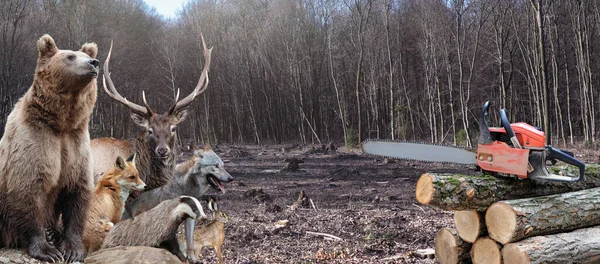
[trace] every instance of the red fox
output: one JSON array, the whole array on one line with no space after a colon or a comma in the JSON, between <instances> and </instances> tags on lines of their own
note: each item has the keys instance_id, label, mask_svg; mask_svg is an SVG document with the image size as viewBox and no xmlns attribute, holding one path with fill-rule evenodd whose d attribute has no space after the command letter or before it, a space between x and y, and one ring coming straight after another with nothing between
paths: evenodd
<instances>
[{"instance_id":1,"label":"red fox","mask_svg":"<svg viewBox=\"0 0 600 264\"><path fill-rule=\"evenodd\" d=\"M99 224L98 219L106 218L109 221L115 224L120 222L124 209L124 205L125 201L129 195L130 190L143 190L146 184L140 179L138 171L135 164L135 153L125 161L120 157L118 157L114 166L104 174L101 180L97 183L92 201L90 207L90 211L83 235L83 242L88 254L99 249L106 235L106 230L99 227L102 223L102 220Z\"/></svg>"}]
</instances>

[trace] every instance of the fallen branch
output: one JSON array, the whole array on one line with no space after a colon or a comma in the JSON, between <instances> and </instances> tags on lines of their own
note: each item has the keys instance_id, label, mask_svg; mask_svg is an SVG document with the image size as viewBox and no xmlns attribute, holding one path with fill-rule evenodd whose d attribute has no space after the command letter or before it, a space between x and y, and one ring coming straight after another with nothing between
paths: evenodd
<instances>
[{"instance_id":1,"label":"fallen branch","mask_svg":"<svg viewBox=\"0 0 600 264\"><path fill-rule=\"evenodd\" d=\"M312 207L315 211L318 211L312 199L309 199L310 202Z\"/></svg>"},{"instance_id":2,"label":"fallen branch","mask_svg":"<svg viewBox=\"0 0 600 264\"><path fill-rule=\"evenodd\" d=\"M337 240L343 240L342 238L329 234L316 232L308 231L306 231L307 234L318 235L316 236L321 236Z\"/></svg>"}]
</instances>

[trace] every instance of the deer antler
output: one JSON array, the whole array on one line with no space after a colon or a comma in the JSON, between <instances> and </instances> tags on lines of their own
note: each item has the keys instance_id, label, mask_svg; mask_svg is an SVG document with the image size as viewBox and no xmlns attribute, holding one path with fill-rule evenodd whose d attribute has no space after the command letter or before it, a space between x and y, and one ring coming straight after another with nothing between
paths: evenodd
<instances>
[{"instance_id":1,"label":"deer antler","mask_svg":"<svg viewBox=\"0 0 600 264\"><path fill-rule=\"evenodd\" d=\"M212 48L208 49L205 42L203 35L201 33L201 36L205 61L204 67L197 85L191 94L190 94L178 102L179 92L178 90L176 100L176 104L170 109L169 113L173 114L182 109L188 106L195 98L197 96L203 93L207 89L209 81L208 78L208 72L210 68Z\"/></svg>"},{"instance_id":2,"label":"deer antler","mask_svg":"<svg viewBox=\"0 0 600 264\"><path fill-rule=\"evenodd\" d=\"M149 106L147 102L145 97L145 93L143 91L143 98L144 106L139 105L131 102L122 96L120 94L116 89L110 76L109 65L110 58L112 51L113 43L111 40L111 44L108 55L103 67L103 86L106 93L112 98L119 102L128 107L133 111L144 114L152 114L152 111Z\"/></svg>"}]
</instances>

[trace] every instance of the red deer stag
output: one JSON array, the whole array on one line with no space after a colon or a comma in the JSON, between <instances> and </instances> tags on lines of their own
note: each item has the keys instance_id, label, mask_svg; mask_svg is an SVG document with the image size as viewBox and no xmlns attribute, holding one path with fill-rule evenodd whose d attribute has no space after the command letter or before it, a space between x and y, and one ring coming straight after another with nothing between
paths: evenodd
<instances>
[{"instance_id":1,"label":"red deer stag","mask_svg":"<svg viewBox=\"0 0 600 264\"><path fill-rule=\"evenodd\" d=\"M131 118L138 125L146 130L133 140L119 140L112 138L99 138L91 141L94 164L93 170L94 176L94 182L97 182L104 173L113 166L114 161L119 156L128 156L133 153L137 154L137 165L142 181L147 184L145 191L151 190L167 183L172 177L176 159L174 149L176 138L176 126L186 118L188 112L187 108L192 101L206 90L208 85L208 73L210 66L212 48L208 49L203 37L201 35L205 62L204 67L197 85L191 94L179 101L179 90L175 99L175 103L168 112L161 114L152 111L146 100L145 93L142 92L144 106L139 105L131 102L119 94L114 85L109 72L109 63L112 50L112 44L103 67L103 84L105 92L111 97L131 109Z\"/></svg>"}]
</instances>

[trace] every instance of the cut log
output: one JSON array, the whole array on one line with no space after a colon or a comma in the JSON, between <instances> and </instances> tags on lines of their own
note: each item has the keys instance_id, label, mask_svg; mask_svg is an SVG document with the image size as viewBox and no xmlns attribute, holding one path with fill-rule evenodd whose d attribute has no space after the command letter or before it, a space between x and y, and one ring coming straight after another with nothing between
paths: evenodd
<instances>
[{"instance_id":1,"label":"cut log","mask_svg":"<svg viewBox=\"0 0 600 264\"><path fill-rule=\"evenodd\" d=\"M457 234L456 230L448 228L441 228L437 233L435 239L435 252L436 258L440 264L451 264L464 263L469 261L470 257L469 253L471 248L471 244L463 241Z\"/></svg>"},{"instance_id":2,"label":"cut log","mask_svg":"<svg viewBox=\"0 0 600 264\"><path fill-rule=\"evenodd\" d=\"M502 264L501 245L492 239L488 237L481 237L475 241L472 246L471 253L471 259L473 264Z\"/></svg>"},{"instance_id":3,"label":"cut log","mask_svg":"<svg viewBox=\"0 0 600 264\"><path fill-rule=\"evenodd\" d=\"M513 178L496 177L487 175L482 175L470 176L458 174L432 173L426 173L421 176L416 185L416 199L422 204L434 206L438 207L444 210L468 210L485 211L492 203L503 200L515 199L556 194L592 188L596 187L600 187L600 165L596 164L586 165L585 178L582 182L561 182L520 180ZM558 174L565 173L571 173L571 167L552 167L553 172Z\"/></svg>"},{"instance_id":4,"label":"cut log","mask_svg":"<svg viewBox=\"0 0 600 264\"><path fill-rule=\"evenodd\" d=\"M521 241L508 244L503 247L502 252L504 263L516 264L541 263L552 263L556 264L569 263L600 263L600 226L595 227L580 229L570 232L544 236L531 237Z\"/></svg>"},{"instance_id":5,"label":"cut log","mask_svg":"<svg viewBox=\"0 0 600 264\"><path fill-rule=\"evenodd\" d=\"M567 231L600 224L600 188L594 188L585 190L554 195L496 202L488 208L485 218L488 232L490 237L503 244L518 241L524 238Z\"/></svg>"},{"instance_id":6,"label":"cut log","mask_svg":"<svg viewBox=\"0 0 600 264\"><path fill-rule=\"evenodd\" d=\"M454 211L454 221L456 230L460 238L465 241L470 243L474 243L479 237L487 233L485 223L485 214L481 212L475 211Z\"/></svg>"}]
</instances>

